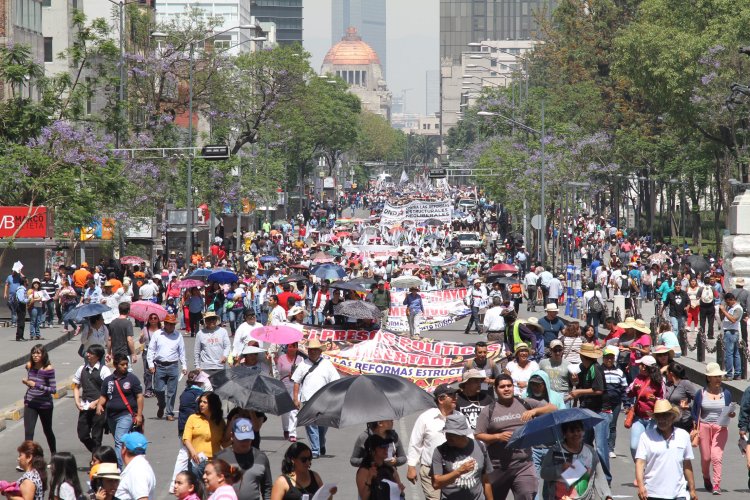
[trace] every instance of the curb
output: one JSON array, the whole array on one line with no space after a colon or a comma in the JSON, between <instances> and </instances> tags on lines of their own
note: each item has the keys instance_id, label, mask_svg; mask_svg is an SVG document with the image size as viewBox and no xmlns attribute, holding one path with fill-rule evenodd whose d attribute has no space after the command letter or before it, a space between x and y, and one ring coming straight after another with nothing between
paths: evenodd
<instances>
[{"instance_id":1,"label":"curb","mask_svg":"<svg viewBox=\"0 0 750 500\"><path fill-rule=\"evenodd\" d=\"M0 374L22 365L28 360L28 354L24 354L23 356L4 362L0 366ZM44 343L46 350L49 351L65 343L74 337L72 332L71 332L61 334L59 337Z\"/></svg>"}]
</instances>

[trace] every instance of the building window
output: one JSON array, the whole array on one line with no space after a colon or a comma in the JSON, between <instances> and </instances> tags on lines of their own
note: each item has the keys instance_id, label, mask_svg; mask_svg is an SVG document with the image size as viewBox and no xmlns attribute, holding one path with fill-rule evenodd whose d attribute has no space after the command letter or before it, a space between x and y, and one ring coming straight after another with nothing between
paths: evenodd
<instances>
[{"instance_id":1,"label":"building window","mask_svg":"<svg viewBox=\"0 0 750 500\"><path fill-rule=\"evenodd\" d=\"M51 7L51 0L42 0L42 6L45 7Z\"/></svg>"},{"instance_id":2,"label":"building window","mask_svg":"<svg viewBox=\"0 0 750 500\"><path fill-rule=\"evenodd\" d=\"M366 78L367 71L362 71L362 85L363 87L367 87Z\"/></svg>"},{"instance_id":3,"label":"building window","mask_svg":"<svg viewBox=\"0 0 750 500\"><path fill-rule=\"evenodd\" d=\"M44 61L45 63L49 62L53 62L53 48L52 37L44 37Z\"/></svg>"}]
</instances>

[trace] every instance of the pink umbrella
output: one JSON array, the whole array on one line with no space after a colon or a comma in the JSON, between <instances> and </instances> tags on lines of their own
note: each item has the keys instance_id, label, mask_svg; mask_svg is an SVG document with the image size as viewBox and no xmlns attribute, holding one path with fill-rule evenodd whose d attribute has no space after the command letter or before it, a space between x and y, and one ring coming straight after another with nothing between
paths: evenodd
<instances>
[{"instance_id":1,"label":"pink umbrella","mask_svg":"<svg viewBox=\"0 0 750 500\"><path fill-rule=\"evenodd\" d=\"M155 314L158 316L160 321L163 321L167 314L167 311L161 305L148 301L136 301L131 303L129 315L139 321L146 321L150 315Z\"/></svg>"},{"instance_id":2,"label":"pink umbrella","mask_svg":"<svg viewBox=\"0 0 750 500\"><path fill-rule=\"evenodd\" d=\"M412 270L419 269L420 266L416 264L411 263L409 264L405 264L401 266L400 265L401 269L408 270Z\"/></svg>"},{"instance_id":3,"label":"pink umbrella","mask_svg":"<svg viewBox=\"0 0 750 500\"><path fill-rule=\"evenodd\" d=\"M500 263L495 265L490 268L489 272L494 273L514 273L518 272L518 268L513 265L504 263Z\"/></svg>"},{"instance_id":4,"label":"pink umbrella","mask_svg":"<svg viewBox=\"0 0 750 500\"><path fill-rule=\"evenodd\" d=\"M128 265L139 265L145 262L141 257L133 256L125 256L120 259L121 264Z\"/></svg>"},{"instance_id":5,"label":"pink umbrella","mask_svg":"<svg viewBox=\"0 0 750 500\"><path fill-rule=\"evenodd\" d=\"M259 341L275 344L289 344L299 342L303 337L303 332L292 327L280 325L274 326L265 326L254 329L250 333L251 337Z\"/></svg>"},{"instance_id":6,"label":"pink umbrella","mask_svg":"<svg viewBox=\"0 0 750 500\"><path fill-rule=\"evenodd\" d=\"M201 287L205 286L205 282L195 279L184 279L178 283L178 287L181 288L188 288Z\"/></svg>"}]
</instances>

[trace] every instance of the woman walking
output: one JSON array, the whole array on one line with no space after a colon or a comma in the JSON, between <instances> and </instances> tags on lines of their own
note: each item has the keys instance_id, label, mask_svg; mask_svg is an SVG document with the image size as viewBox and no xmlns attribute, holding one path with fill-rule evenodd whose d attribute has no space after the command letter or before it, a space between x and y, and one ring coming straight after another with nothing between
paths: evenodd
<instances>
[{"instance_id":1,"label":"woman walking","mask_svg":"<svg viewBox=\"0 0 750 500\"><path fill-rule=\"evenodd\" d=\"M189 470L199 477L202 476L207 462L213 458L221 449L226 429L226 424L223 418L223 411L220 398L214 392L204 392L198 399L198 404L196 413L190 416L185 424L182 439L191 460L189 464Z\"/></svg>"},{"instance_id":2,"label":"woman walking","mask_svg":"<svg viewBox=\"0 0 750 500\"><path fill-rule=\"evenodd\" d=\"M18 464L17 470L22 471L23 475L17 480L18 488L21 494L6 494L8 500L44 500L44 493L47 488L47 469L42 448L39 444L33 441L26 440L17 448L18 456L17 460Z\"/></svg>"},{"instance_id":3,"label":"woman walking","mask_svg":"<svg viewBox=\"0 0 750 500\"><path fill-rule=\"evenodd\" d=\"M632 458L635 462L635 455L641 435L649 428L653 426L651 416L656 400L664 398L664 389L662 376L654 358L647 354L638 360L640 367L638 374L628 388L626 395L635 399L633 404L635 415L630 432L630 449Z\"/></svg>"},{"instance_id":4,"label":"woman walking","mask_svg":"<svg viewBox=\"0 0 750 500\"><path fill-rule=\"evenodd\" d=\"M31 288L28 293L28 300L27 307L29 308L30 318L30 340L41 340L40 327L45 314L44 307L44 298L45 294L41 289L41 283L39 278L33 278Z\"/></svg>"},{"instance_id":5,"label":"woman walking","mask_svg":"<svg viewBox=\"0 0 750 500\"><path fill-rule=\"evenodd\" d=\"M27 376L21 382L28 387L24 398L24 420L25 440L33 441L34 433L37 420L41 420L43 430L51 453L56 453L56 439L52 428L53 406L53 396L56 392L55 370L50 363L49 356L43 344L38 344L32 347L26 366Z\"/></svg>"},{"instance_id":6,"label":"woman walking","mask_svg":"<svg viewBox=\"0 0 750 500\"><path fill-rule=\"evenodd\" d=\"M294 384L291 379L295 369L303 363L304 359L298 352L298 342L287 345L287 351L276 358L276 364L279 378L283 383L290 395L293 396L293 392ZM298 411L296 408L281 416L284 439L287 439L291 442L296 442L297 438L296 433L297 423L297 415Z\"/></svg>"},{"instance_id":7,"label":"woman walking","mask_svg":"<svg viewBox=\"0 0 750 500\"><path fill-rule=\"evenodd\" d=\"M154 397L153 386L153 375L150 370L151 366L149 366L147 359L147 353L149 344L152 337L158 333L162 328L161 322L156 314L150 314L145 325L142 329L139 340L143 347L143 353L142 357L143 361L144 369L143 381L144 397L149 398Z\"/></svg>"}]
</instances>

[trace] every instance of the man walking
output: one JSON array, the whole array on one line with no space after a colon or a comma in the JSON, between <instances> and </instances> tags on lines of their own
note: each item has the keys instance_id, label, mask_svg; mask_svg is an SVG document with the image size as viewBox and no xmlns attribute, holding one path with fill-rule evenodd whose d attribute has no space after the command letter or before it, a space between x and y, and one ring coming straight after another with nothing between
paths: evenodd
<instances>
[{"instance_id":1,"label":"man walking","mask_svg":"<svg viewBox=\"0 0 750 500\"><path fill-rule=\"evenodd\" d=\"M294 384L293 393L293 402L298 409L314 395L323 386L340 378L339 374L329 359L322 358L322 345L317 338L313 338L308 341L308 358L296 368L292 376ZM314 459L326 454L325 441L327 426L307 425L306 431Z\"/></svg>"},{"instance_id":2,"label":"man walking","mask_svg":"<svg viewBox=\"0 0 750 500\"><path fill-rule=\"evenodd\" d=\"M405 297L403 303L407 308L407 314L410 336L413 338L418 339L420 336L416 323L417 316L423 313L424 307L421 296L420 296L418 287L414 286L409 288L409 293Z\"/></svg>"},{"instance_id":3,"label":"man walking","mask_svg":"<svg viewBox=\"0 0 750 500\"><path fill-rule=\"evenodd\" d=\"M174 421L174 408L178 382L180 373L183 375L187 374L187 366L184 342L183 338L176 329L177 317L173 314L169 314L165 317L163 329L155 334L150 341L147 358L149 370L154 376L154 389L157 399L157 418L161 419L164 415L166 409L167 421ZM183 368L180 372L180 364Z\"/></svg>"},{"instance_id":4,"label":"man walking","mask_svg":"<svg viewBox=\"0 0 750 500\"><path fill-rule=\"evenodd\" d=\"M473 323L477 334L481 334L479 318L479 312L480 308L487 300L488 296L486 288L483 285L481 279L474 279L472 289L468 290L465 300L466 305L470 307L471 314L464 333L469 335Z\"/></svg>"},{"instance_id":5,"label":"man walking","mask_svg":"<svg viewBox=\"0 0 750 500\"><path fill-rule=\"evenodd\" d=\"M106 420L104 415L97 414L98 403L101 396L102 381L111 375L111 369L101 362L105 355L104 347L98 344L91 344L87 349L84 355L86 362L78 368L72 379L74 400L79 412L77 427L78 437L90 453L101 445Z\"/></svg>"},{"instance_id":6,"label":"man walking","mask_svg":"<svg viewBox=\"0 0 750 500\"><path fill-rule=\"evenodd\" d=\"M133 364L137 363L137 355L135 351L133 332L133 325L128 317L130 310L130 302L123 302L118 305L119 316L109 324L108 353L112 358L119 354L128 357Z\"/></svg>"},{"instance_id":7,"label":"man walking","mask_svg":"<svg viewBox=\"0 0 750 500\"><path fill-rule=\"evenodd\" d=\"M372 302L381 312L381 319L380 324L382 328L386 327L387 325L391 300L390 291L385 289L385 281L381 279L378 281L377 288L372 293Z\"/></svg>"},{"instance_id":8,"label":"man walking","mask_svg":"<svg viewBox=\"0 0 750 500\"><path fill-rule=\"evenodd\" d=\"M239 467L243 472L242 479L233 485L238 498L245 500L261 500L270 499L273 482L269 460L265 453L252 446L254 437L251 420L244 418L238 418L230 423L232 446L223 450L216 455L216 459L222 459L232 466Z\"/></svg>"},{"instance_id":9,"label":"man walking","mask_svg":"<svg viewBox=\"0 0 750 500\"><path fill-rule=\"evenodd\" d=\"M115 496L118 500L138 500L151 499L154 493L156 481L153 469L146 459L145 455L148 444L147 440L143 434L136 432L132 432L123 436L123 448L118 458L124 466Z\"/></svg>"},{"instance_id":10,"label":"man walking","mask_svg":"<svg viewBox=\"0 0 750 500\"><path fill-rule=\"evenodd\" d=\"M743 314L743 309L737 302L736 297L731 293L724 294L724 304L719 306L719 313L722 320L723 340L725 363L726 379L740 380L742 378L740 357L739 350L739 340L740 324Z\"/></svg>"},{"instance_id":11,"label":"man walking","mask_svg":"<svg viewBox=\"0 0 750 500\"><path fill-rule=\"evenodd\" d=\"M195 367L205 370L211 370L213 371L223 369L231 351L231 344L227 331L223 328L218 326L219 316L214 312L209 310L203 317L205 325L198 333L196 337L194 349L194 357Z\"/></svg>"}]
</instances>

